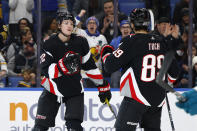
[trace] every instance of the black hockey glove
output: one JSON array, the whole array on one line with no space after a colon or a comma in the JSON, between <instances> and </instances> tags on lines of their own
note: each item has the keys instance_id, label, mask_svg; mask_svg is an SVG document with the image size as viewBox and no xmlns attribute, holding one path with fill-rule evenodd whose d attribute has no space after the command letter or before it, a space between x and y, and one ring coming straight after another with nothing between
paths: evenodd
<instances>
[{"instance_id":1,"label":"black hockey glove","mask_svg":"<svg viewBox=\"0 0 197 131\"><path fill-rule=\"evenodd\" d=\"M109 86L109 83L105 80L104 80L102 85L100 85L97 87L99 91L99 95L98 95L100 99L101 102L104 103L105 103L106 98L107 98L109 102L111 98L110 84Z\"/></svg>"},{"instance_id":2,"label":"black hockey glove","mask_svg":"<svg viewBox=\"0 0 197 131\"><path fill-rule=\"evenodd\" d=\"M101 49L101 53L100 53L102 61L103 63L105 60L106 56L113 52L114 50L113 46L106 44L102 46Z\"/></svg>"},{"instance_id":3,"label":"black hockey glove","mask_svg":"<svg viewBox=\"0 0 197 131\"><path fill-rule=\"evenodd\" d=\"M72 52L67 52L64 56L64 57L59 60L57 65L58 69L61 73L66 75L71 74L69 75L76 73L80 71L81 65L81 59L79 54Z\"/></svg>"}]
</instances>

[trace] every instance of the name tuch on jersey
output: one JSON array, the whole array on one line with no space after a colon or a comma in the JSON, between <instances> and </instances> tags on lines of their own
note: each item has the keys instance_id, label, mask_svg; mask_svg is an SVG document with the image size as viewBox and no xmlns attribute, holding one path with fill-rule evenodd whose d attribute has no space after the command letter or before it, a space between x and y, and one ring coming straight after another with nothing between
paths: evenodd
<instances>
[{"instance_id":1,"label":"name tuch on jersey","mask_svg":"<svg viewBox=\"0 0 197 131\"><path fill-rule=\"evenodd\" d=\"M149 49L150 50L160 50L160 43L148 43Z\"/></svg>"}]
</instances>

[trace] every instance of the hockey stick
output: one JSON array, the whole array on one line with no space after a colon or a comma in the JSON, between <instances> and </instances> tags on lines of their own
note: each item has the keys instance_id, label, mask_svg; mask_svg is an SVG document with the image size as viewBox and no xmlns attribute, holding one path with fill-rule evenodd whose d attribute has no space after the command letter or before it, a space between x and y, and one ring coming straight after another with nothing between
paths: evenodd
<instances>
[{"instance_id":1,"label":"hockey stick","mask_svg":"<svg viewBox=\"0 0 197 131\"><path fill-rule=\"evenodd\" d=\"M175 131L174 123L172 117L172 115L170 107L168 97L166 92L166 101L168 112L171 125L172 131Z\"/></svg>"},{"instance_id":2,"label":"hockey stick","mask_svg":"<svg viewBox=\"0 0 197 131\"><path fill-rule=\"evenodd\" d=\"M110 103L109 102L109 101L106 97L105 102L108 106L110 110L113 114L116 120L117 118L117 117Z\"/></svg>"},{"instance_id":3,"label":"hockey stick","mask_svg":"<svg viewBox=\"0 0 197 131\"><path fill-rule=\"evenodd\" d=\"M176 94L177 99L181 102L185 102L186 100L187 99L180 94L180 93L175 91L170 85L163 81L163 79L169 68L171 64L173 59L174 59L174 51L170 50L172 51L167 52L165 56L164 61L160 70L159 69L159 73L156 78L156 83L166 90L167 91L168 91L174 94L175 96Z\"/></svg>"}]
</instances>

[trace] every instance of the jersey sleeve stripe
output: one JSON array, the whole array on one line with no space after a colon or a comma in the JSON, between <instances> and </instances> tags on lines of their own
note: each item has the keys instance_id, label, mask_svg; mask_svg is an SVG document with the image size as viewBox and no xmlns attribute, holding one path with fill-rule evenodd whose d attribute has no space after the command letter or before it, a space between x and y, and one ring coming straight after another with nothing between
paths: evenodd
<instances>
[{"instance_id":1,"label":"jersey sleeve stripe","mask_svg":"<svg viewBox=\"0 0 197 131\"><path fill-rule=\"evenodd\" d=\"M93 79L103 79L103 76L102 75L98 75L86 74L87 76Z\"/></svg>"},{"instance_id":2,"label":"jersey sleeve stripe","mask_svg":"<svg viewBox=\"0 0 197 131\"><path fill-rule=\"evenodd\" d=\"M171 77L168 73L168 80L170 83L174 83L176 80L176 78Z\"/></svg>"},{"instance_id":3,"label":"jersey sleeve stripe","mask_svg":"<svg viewBox=\"0 0 197 131\"><path fill-rule=\"evenodd\" d=\"M55 95L63 97L63 95L58 91L56 83L51 79L45 77L42 81L41 84L44 88L53 94L55 94Z\"/></svg>"},{"instance_id":4,"label":"jersey sleeve stripe","mask_svg":"<svg viewBox=\"0 0 197 131\"><path fill-rule=\"evenodd\" d=\"M94 79L103 79L103 77L101 73L97 67L96 69L94 69L86 71L86 75L91 78Z\"/></svg>"},{"instance_id":5,"label":"jersey sleeve stripe","mask_svg":"<svg viewBox=\"0 0 197 131\"><path fill-rule=\"evenodd\" d=\"M103 63L105 63L106 59L111 53L106 53L108 54L104 55L102 61L103 59Z\"/></svg>"},{"instance_id":6,"label":"jersey sleeve stripe","mask_svg":"<svg viewBox=\"0 0 197 131\"><path fill-rule=\"evenodd\" d=\"M82 57L82 64L86 63L90 58L91 54L90 50L86 55Z\"/></svg>"},{"instance_id":7,"label":"jersey sleeve stripe","mask_svg":"<svg viewBox=\"0 0 197 131\"><path fill-rule=\"evenodd\" d=\"M56 78L58 77L58 74L60 74L58 68L56 63L55 67L54 71L55 69L54 78Z\"/></svg>"},{"instance_id":8,"label":"jersey sleeve stripe","mask_svg":"<svg viewBox=\"0 0 197 131\"><path fill-rule=\"evenodd\" d=\"M57 64L54 63L50 65L48 69L49 78L51 79L60 77L61 76L62 76L57 67Z\"/></svg>"},{"instance_id":9,"label":"jersey sleeve stripe","mask_svg":"<svg viewBox=\"0 0 197 131\"><path fill-rule=\"evenodd\" d=\"M56 93L55 93L53 85L51 81L49 79L50 91L50 92L56 95Z\"/></svg>"},{"instance_id":10,"label":"jersey sleeve stripe","mask_svg":"<svg viewBox=\"0 0 197 131\"><path fill-rule=\"evenodd\" d=\"M47 78L43 78L41 82L41 86L42 85L45 83L46 79Z\"/></svg>"}]
</instances>

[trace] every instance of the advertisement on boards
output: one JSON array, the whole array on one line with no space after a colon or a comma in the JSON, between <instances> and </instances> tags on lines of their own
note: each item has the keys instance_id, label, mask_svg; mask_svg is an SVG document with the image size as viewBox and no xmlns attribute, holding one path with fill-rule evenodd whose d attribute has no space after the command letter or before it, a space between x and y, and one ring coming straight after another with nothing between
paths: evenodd
<instances>
[{"instance_id":1,"label":"advertisement on boards","mask_svg":"<svg viewBox=\"0 0 197 131\"><path fill-rule=\"evenodd\" d=\"M0 90L0 104L1 102L0 111L0 124L1 122L0 131L30 131L34 124L34 119L36 114L37 106L37 102L42 90L41 89L36 91L32 90ZM103 105L100 101L98 97L98 93L95 88L95 90L85 90L85 104L84 121L82 125L84 127L84 131L115 131L114 127L115 119L112 113L107 105ZM171 111L175 128L176 130L181 131L197 131L197 116L191 116L187 114L182 110L176 108L175 103L177 101L174 95L169 93L168 95L170 103ZM59 110L58 114L56 118L56 126L48 130L50 131L66 131L65 123L64 118L64 113L66 108L63 103ZM168 131L172 130L169 119L168 112L165 104L162 111L161 130L164 131ZM110 102L112 107L116 114L117 114L119 108L123 97L119 95L119 91L112 91L112 98ZM136 131L142 131L139 127Z\"/></svg>"}]
</instances>

